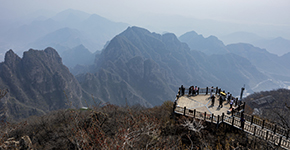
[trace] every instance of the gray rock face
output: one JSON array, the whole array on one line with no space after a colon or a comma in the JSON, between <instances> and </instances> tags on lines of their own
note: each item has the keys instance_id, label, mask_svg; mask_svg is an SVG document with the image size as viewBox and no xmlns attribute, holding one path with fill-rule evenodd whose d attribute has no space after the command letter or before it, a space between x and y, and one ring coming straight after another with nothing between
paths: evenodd
<instances>
[{"instance_id":1,"label":"gray rock face","mask_svg":"<svg viewBox=\"0 0 290 150\"><path fill-rule=\"evenodd\" d=\"M178 87L182 84L186 86L197 85L201 87L212 86L218 86L226 89L235 95L239 94L241 85L257 80L259 81L265 78L248 60L237 55L232 54L214 55L208 56L201 52L190 50L187 44L180 42L174 34L168 33L162 35L149 32L148 30L136 27L129 27L122 33L114 37L98 57L95 62L95 65L88 74L79 75L76 77L85 91L98 97L100 101L121 105L130 104L141 104L145 106L154 106L162 104L166 100L173 100L177 91ZM214 37L211 37L207 40L218 40Z\"/></svg>"},{"instance_id":2,"label":"gray rock face","mask_svg":"<svg viewBox=\"0 0 290 150\"><path fill-rule=\"evenodd\" d=\"M4 98L9 116L13 119L18 119L32 115L43 114L49 111L64 108L69 108L68 99L72 104L72 106L81 107L82 105L81 99L82 95L82 90L76 79L74 77L69 71L67 67L62 64L62 59L55 50L51 48L48 48L43 51L33 50L31 49L23 54L23 58L22 59L11 50L6 53L4 62L0 64L0 81L2 89L7 88L9 91L6 97Z\"/></svg>"}]
</instances>

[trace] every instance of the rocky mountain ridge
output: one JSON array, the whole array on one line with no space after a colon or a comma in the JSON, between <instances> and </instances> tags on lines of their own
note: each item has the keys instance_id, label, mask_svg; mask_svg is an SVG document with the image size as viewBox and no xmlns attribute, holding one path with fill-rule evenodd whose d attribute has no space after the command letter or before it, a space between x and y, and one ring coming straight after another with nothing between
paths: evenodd
<instances>
[{"instance_id":1,"label":"rocky mountain ridge","mask_svg":"<svg viewBox=\"0 0 290 150\"><path fill-rule=\"evenodd\" d=\"M206 54L201 51L191 49L187 44L182 42L172 33L161 34L153 33L143 28L133 26L128 28L118 35L117 35L108 43L100 54L95 54L95 59L92 65L78 65L72 69L76 77L69 73L69 69L62 64L62 60L56 51L52 48L48 48L43 51L30 50L24 53L22 59L11 51L6 53L7 57L1 65L1 71L5 72L1 77L2 88L11 88L9 97L11 104L17 104L18 107L26 111L26 108L39 105L36 101L40 98L41 107L37 107L36 112L44 113L54 109L66 108L65 103L66 99L73 101L75 106L90 105L109 103L119 105L140 105L150 107L160 105L167 100L173 100L179 86L184 84L185 88L195 84L200 87L213 86L217 86L229 91L234 95L239 95L241 86L246 85L247 92L253 92L252 88L268 80L268 76L260 71L261 67L256 67L255 62L247 57L251 57L251 52L266 55L267 53L254 47L252 51L247 49L252 45L247 46L232 45L224 46L223 43L214 37L203 39L206 44L219 43L214 46L220 45L224 52L214 51L216 48L207 48L205 43L202 47L212 54ZM87 58L93 55L83 46L81 45L65 53L64 61L70 58L78 59L82 57ZM8 106L7 99L2 106ZM193 34L201 39L204 37ZM274 87L271 81L269 86ZM230 48L233 46L238 46L238 48ZM246 50L240 49L243 46ZM27 103L27 107L23 105Z\"/></svg>"},{"instance_id":2,"label":"rocky mountain ridge","mask_svg":"<svg viewBox=\"0 0 290 150\"><path fill-rule=\"evenodd\" d=\"M69 71L67 67L62 64L62 59L54 49L50 48L46 48L45 50L41 51L31 49L23 54L23 58L21 58L11 50L6 53L4 62L0 63L0 77L1 89L8 89L8 93L1 101L0 107L7 107L4 109L8 110L8 115L15 120L27 117L31 115L43 114L48 112L54 110L72 107L80 107L83 105L81 100L82 96L82 89L77 81Z\"/></svg>"},{"instance_id":3,"label":"rocky mountain ridge","mask_svg":"<svg viewBox=\"0 0 290 150\"><path fill-rule=\"evenodd\" d=\"M165 100L173 100L178 87L182 84L186 86L197 85L201 87L211 86L219 86L231 91L234 94L238 95L240 91L240 87L244 85L254 84L266 79L266 76L260 72L246 59L237 55L229 53L225 55L224 54L206 55L198 51L192 50L184 43L180 42L174 34L168 33L162 35L151 32L143 28L135 27L129 27L122 33L114 37L100 55L96 57L94 67L90 67L90 73L78 75L76 77L85 91L89 91L95 95L104 96L103 100L111 102L118 105L123 104L125 100L130 104L134 104L141 101L147 101L140 103L150 106L160 105ZM134 97L140 100L131 99Z\"/></svg>"}]
</instances>

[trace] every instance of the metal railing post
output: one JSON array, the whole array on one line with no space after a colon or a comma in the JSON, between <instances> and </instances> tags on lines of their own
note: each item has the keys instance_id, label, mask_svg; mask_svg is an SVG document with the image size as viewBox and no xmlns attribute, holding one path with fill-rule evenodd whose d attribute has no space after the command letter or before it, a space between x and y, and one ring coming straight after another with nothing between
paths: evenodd
<instances>
[{"instance_id":1,"label":"metal railing post","mask_svg":"<svg viewBox=\"0 0 290 150\"><path fill-rule=\"evenodd\" d=\"M255 136L256 128L256 126L254 126L254 131L253 136Z\"/></svg>"},{"instance_id":2,"label":"metal railing post","mask_svg":"<svg viewBox=\"0 0 290 150\"><path fill-rule=\"evenodd\" d=\"M263 120L262 127L263 130L264 128L265 120Z\"/></svg>"},{"instance_id":3,"label":"metal railing post","mask_svg":"<svg viewBox=\"0 0 290 150\"><path fill-rule=\"evenodd\" d=\"M208 87L206 87L206 96L208 93Z\"/></svg>"},{"instance_id":4,"label":"metal railing post","mask_svg":"<svg viewBox=\"0 0 290 150\"><path fill-rule=\"evenodd\" d=\"M176 106L176 100L173 105L173 114L175 112Z\"/></svg>"},{"instance_id":5,"label":"metal railing post","mask_svg":"<svg viewBox=\"0 0 290 150\"><path fill-rule=\"evenodd\" d=\"M206 121L206 111L204 114L204 121Z\"/></svg>"},{"instance_id":6,"label":"metal railing post","mask_svg":"<svg viewBox=\"0 0 290 150\"><path fill-rule=\"evenodd\" d=\"M196 109L194 109L194 119L196 115Z\"/></svg>"},{"instance_id":7,"label":"metal railing post","mask_svg":"<svg viewBox=\"0 0 290 150\"><path fill-rule=\"evenodd\" d=\"M279 141L278 146L281 146L282 136L281 136Z\"/></svg>"},{"instance_id":8,"label":"metal railing post","mask_svg":"<svg viewBox=\"0 0 290 150\"><path fill-rule=\"evenodd\" d=\"M213 120L214 114L212 114L211 121L212 124L213 122Z\"/></svg>"},{"instance_id":9,"label":"metal railing post","mask_svg":"<svg viewBox=\"0 0 290 150\"><path fill-rule=\"evenodd\" d=\"M183 113L184 117L186 112L186 107L184 107L184 115Z\"/></svg>"},{"instance_id":10,"label":"metal railing post","mask_svg":"<svg viewBox=\"0 0 290 150\"><path fill-rule=\"evenodd\" d=\"M254 116L252 114L251 123L252 126L253 122Z\"/></svg>"}]
</instances>

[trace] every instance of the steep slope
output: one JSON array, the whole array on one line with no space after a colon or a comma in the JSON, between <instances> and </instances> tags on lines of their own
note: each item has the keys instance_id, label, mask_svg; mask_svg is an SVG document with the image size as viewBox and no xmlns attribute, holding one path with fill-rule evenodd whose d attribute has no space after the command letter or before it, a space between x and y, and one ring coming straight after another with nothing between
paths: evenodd
<instances>
[{"instance_id":1,"label":"steep slope","mask_svg":"<svg viewBox=\"0 0 290 150\"><path fill-rule=\"evenodd\" d=\"M82 90L76 79L62 63L62 60L56 51L52 48L48 48L43 51L33 50L31 49L23 54L23 58L22 59L11 50L6 53L4 62L0 64L0 73L1 89L7 88L9 92L2 102L0 107L7 107L9 117L16 120L33 115L42 114L52 110L68 108L72 105L72 107L78 107L82 106L81 97L82 99Z\"/></svg>"},{"instance_id":2,"label":"steep slope","mask_svg":"<svg viewBox=\"0 0 290 150\"><path fill-rule=\"evenodd\" d=\"M227 55L214 55L210 56L198 51L191 51L185 43L180 42L174 34L168 33L163 35L152 33L145 29L136 27L130 27L123 32L112 39L108 45L97 58L94 68L91 73L78 75L77 78L84 90L91 94L99 96L102 100L117 104L125 105L125 103L132 104L140 103L146 106L152 106L159 105L166 100L173 100L178 87L182 84L186 86L197 85L201 87L210 86L220 86L236 95L240 92L240 87L244 84L249 85L249 82L257 83L267 78L257 70L248 60L236 55L231 54ZM245 67L243 64L247 64Z\"/></svg>"}]
</instances>

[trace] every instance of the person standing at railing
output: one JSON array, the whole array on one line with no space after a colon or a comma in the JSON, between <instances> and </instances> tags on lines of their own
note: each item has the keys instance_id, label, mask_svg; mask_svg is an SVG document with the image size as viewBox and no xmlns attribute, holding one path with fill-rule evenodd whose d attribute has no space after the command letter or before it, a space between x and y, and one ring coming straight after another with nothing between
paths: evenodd
<instances>
[{"instance_id":1,"label":"person standing at railing","mask_svg":"<svg viewBox=\"0 0 290 150\"><path fill-rule=\"evenodd\" d=\"M213 94L211 97L212 102L211 106L214 106L215 98L215 96Z\"/></svg>"},{"instance_id":2,"label":"person standing at railing","mask_svg":"<svg viewBox=\"0 0 290 150\"><path fill-rule=\"evenodd\" d=\"M194 86L191 86L192 93L191 91L193 97L195 95L195 91Z\"/></svg>"},{"instance_id":3,"label":"person standing at railing","mask_svg":"<svg viewBox=\"0 0 290 150\"><path fill-rule=\"evenodd\" d=\"M181 91L182 95L183 96L184 96L185 88L184 89L183 85L181 85L181 89L182 93Z\"/></svg>"},{"instance_id":4,"label":"person standing at railing","mask_svg":"<svg viewBox=\"0 0 290 150\"><path fill-rule=\"evenodd\" d=\"M192 88L191 90L192 86L190 86L188 92L188 96L191 96Z\"/></svg>"},{"instance_id":5,"label":"person standing at railing","mask_svg":"<svg viewBox=\"0 0 290 150\"><path fill-rule=\"evenodd\" d=\"M212 97L213 89L213 85L210 89L210 97Z\"/></svg>"},{"instance_id":6,"label":"person standing at railing","mask_svg":"<svg viewBox=\"0 0 290 150\"><path fill-rule=\"evenodd\" d=\"M195 86L195 93L197 96L198 92L198 88L199 87Z\"/></svg>"},{"instance_id":7,"label":"person standing at railing","mask_svg":"<svg viewBox=\"0 0 290 150\"><path fill-rule=\"evenodd\" d=\"M192 94L194 97L196 93L195 90L194 86L192 86Z\"/></svg>"}]
</instances>

